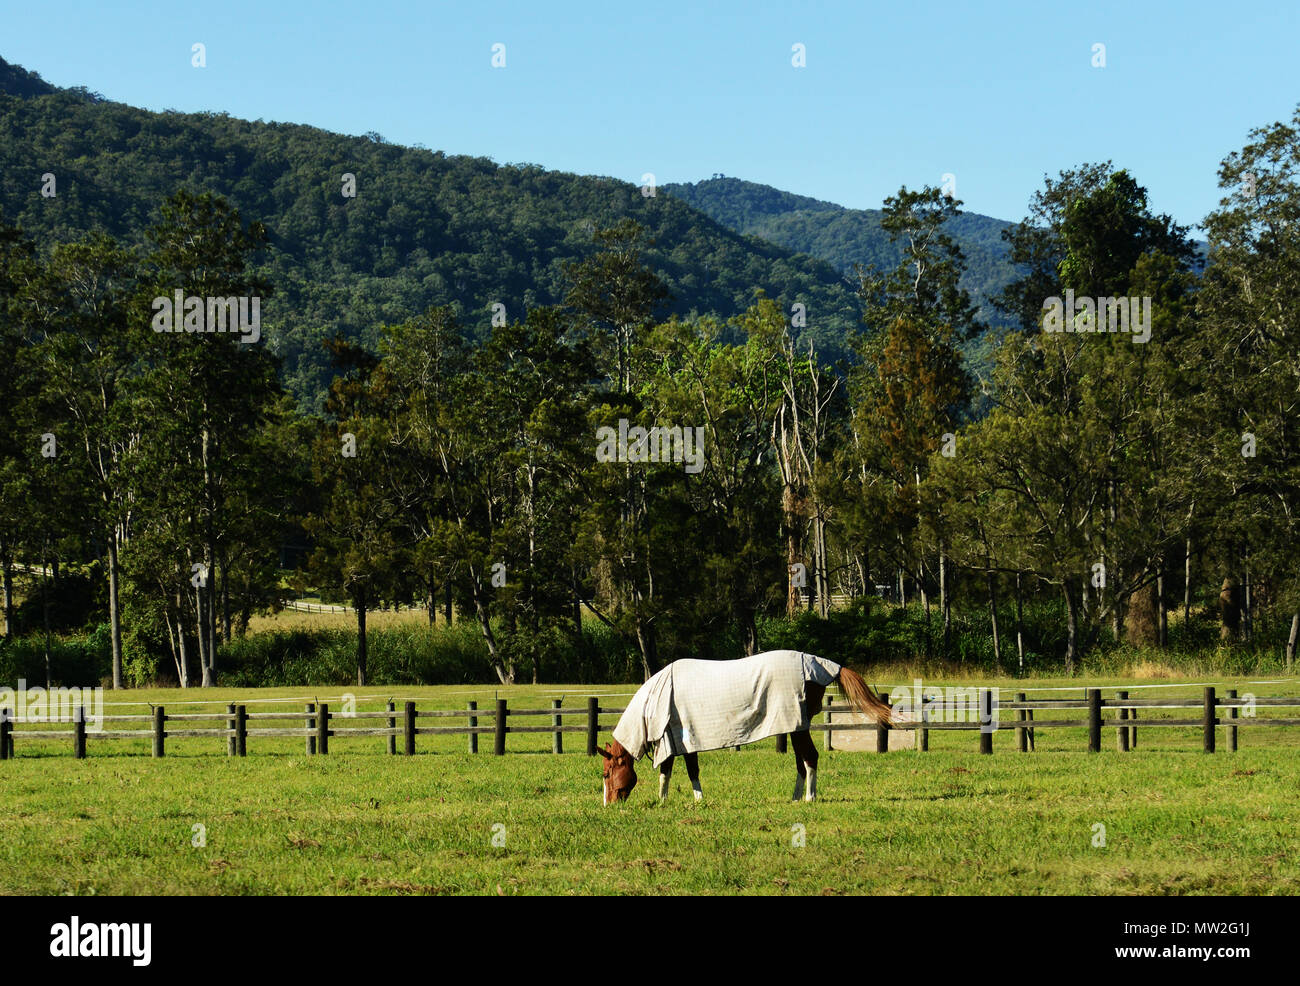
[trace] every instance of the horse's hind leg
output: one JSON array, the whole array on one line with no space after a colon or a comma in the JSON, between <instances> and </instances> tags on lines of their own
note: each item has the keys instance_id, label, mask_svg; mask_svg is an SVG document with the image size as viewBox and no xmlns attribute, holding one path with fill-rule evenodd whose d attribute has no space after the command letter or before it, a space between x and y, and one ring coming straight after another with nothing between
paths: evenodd
<instances>
[{"instance_id":1,"label":"horse's hind leg","mask_svg":"<svg viewBox=\"0 0 1300 986\"><path fill-rule=\"evenodd\" d=\"M700 785L698 755L697 753L686 753L684 756L689 778L691 782L695 800L698 801L702 799L702 790Z\"/></svg>"},{"instance_id":2,"label":"horse's hind leg","mask_svg":"<svg viewBox=\"0 0 1300 986\"><path fill-rule=\"evenodd\" d=\"M797 801L803 799L806 777L806 771L802 749L801 733L795 732L790 735L792 749L794 753L797 775L792 800Z\"/></svg>"},{"instance_id":3,"label":"horse's hind leg","mask_svg":"<svg viewBox=\"0 0 1300 986\"><path fill-rule=\"evenodd\" d=\"M815 801L817 796L816 785L816 770L818 759L818 752L809 731L804 730L790 734L796 762L797 776L793 800Z\"/></svg>"},{"instance_id":4,"label":"horse's hind leg","mask_svg":"<svg viewBox=\"0 0 1300 986\"><path fill-rule=\"evenodd\" d=\"M661 803L665 802L668 791L673 768L674 757L670 757L660 766L659 781L659 799Z\"/></svg>"}]
</instances>

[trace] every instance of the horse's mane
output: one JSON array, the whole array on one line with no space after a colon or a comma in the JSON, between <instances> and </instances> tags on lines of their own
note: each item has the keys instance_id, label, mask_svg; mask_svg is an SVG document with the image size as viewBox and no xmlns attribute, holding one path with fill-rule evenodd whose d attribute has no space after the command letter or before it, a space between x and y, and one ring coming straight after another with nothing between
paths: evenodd
<instances>
[{"instance_id":1,"label":"horse's mane","mask_svg":"<svg viewBox=\"0 0 1300 986\"><path fill-rule=\"evenodd\" d=\"M839 683L849 701L860 713L877 722L882 722L889 726L893 721L890 706L873 692L861 676L848 667L842 667L839 676Z\"/></svg>"}]
</instances>

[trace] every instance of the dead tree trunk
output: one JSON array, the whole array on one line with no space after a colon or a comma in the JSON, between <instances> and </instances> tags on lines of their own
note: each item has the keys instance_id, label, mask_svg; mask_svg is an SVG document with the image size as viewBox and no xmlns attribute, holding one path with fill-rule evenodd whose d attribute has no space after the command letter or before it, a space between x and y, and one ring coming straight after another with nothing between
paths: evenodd
<instances>
[{"instance_id":1,"label":"dead tree trunk","mask_svg":"<svg viewBox=\"0 0 1300 986\"><path fill-rule=\"evenodd\" d=\"M996 666L1001 669L1001 662L1000 638L995 578L993 570L986 570L986 576L989 598L989 606L995 662Z\"/></svg>"},{"instance_id":2,"label":"dead tree trunk","mask_svg":"<svg viewBox=\"0 0 1300 986\"><path fill-rule=\"evenodd\" d=\"M1285 655L1286 669L1290 673L1294 668L1298 635L1300 635L1300 610L1293 614Z\"/></svg>"},{"instance_id":3,"label":"dead tree trunk","mask_svg":"<svg viewBox=\"0 0 1300 986\"><path fill-rule=\"evenodd\" d=\"M1220 623L1220 638L1224 641L1237 641L1240 631L1240 591L1236 580L1231 576L1226 576L1223 582L1219 597Z\"/></svg>"},{"instance_id":4,"label":"dead tree trunk","mask_svg":"<svg viewBox=\"0 0 1300 986\"><path fill-rule=\"evenodd\" d=\"M1064 660L1066 675L1073 675L1077 664L1080 658L1079 605L1075 599L1068 576L1063 582L1062 586L1067 610L1067 645Z\"/></svg>"},{"instance_id":5,"label":"dead tree trunk","mask_svg":"<svg viewBox=\"0 0 1300 986\"><path fill-rule=\"evenodd\" d=\"M367 647L367 623L368 599L364 590L354 595L354 603L357 615L358 633L357 662L357 686L364 687L367 683L368 652Z\"/></svg>"},{"instance_id":6,"label":"dead tree trunk","mask_svg":"<svg viewBox=\"0 0 1300 986\"><path fill-rule=\"evenodd\" d=\"M1018 570L1015 581L1016 613L1016 638L1019 670L1023 672L1024 664L1023 619L1023 607L1021 583L1021 574Z\"/></svg>"},{"instance_id":7,"label":"dead tree trunk","mask_svg":"<svg viewBox=\"0 0 1300 986\"><path fill-rule=\"evenodd\" d=\"M110 527L107 533L107 550L109 593L110 636L111 644L113 689L123 688L122 671L122 634L119 598L119 565L116 527Z\"/></svg>"}]
</instances>

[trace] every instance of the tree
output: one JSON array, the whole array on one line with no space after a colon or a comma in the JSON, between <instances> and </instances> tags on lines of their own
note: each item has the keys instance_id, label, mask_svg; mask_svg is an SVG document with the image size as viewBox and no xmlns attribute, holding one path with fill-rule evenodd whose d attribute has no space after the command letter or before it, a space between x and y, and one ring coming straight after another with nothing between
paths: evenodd
<instances>
[{"instance_id":1,"label":"tree","mask_svg":"<svg viewBox=\"0 0 1300 986\"><path fill-rule=\"evenodd\" d=\"M32 295L34 345L27 358L41 379L42 402L57 416L59 437L68 452L75 452L88 472L87 492L96 527L102 532L107 570L113 686L122 687L122 629L119 603L120 551L127 529L133 495L126 482L125 460L129 448L140 440L128 403L131 383L137 375L144 332L130 317L131 302L136 289L138 258L103 234L90 234L85 239L56 247L45 268L45 276Z\"/></svg>"},{"instance_id":2,"label":"tree","mask_svg":"<svg viewBox=\"0 0 1300 986\"><path fill-rule=\"evenodd\" d=\"M1092 330L1008 337L999 354L992 413L963 431L955 461L935 478L952 488L977 536L964 535L960 549L968 563L990 570L1027 571L1061 592L1067 615L1066 671L1071 673L1107 615L1118 637L1123 604L1136 592L1162 580L1166 555L1184 536L1188 507L1196 490L1197 434L1175 410L1190 338L1188 250L1179 227L1146 211L1146 194L1126 174L1101 168L1066 174L1036 198L1035 208L1059 217L1055 233L1023 232L1044 256L1059 256L1058 280L1045 284L1045 270L1031 270L1007 294L1024 302L1031 290L1049 290L1039 301L1040 320L1050 298L1068 289L1095 299ZM1150 338L1096 333L1096 308L1110 296L1122 297L1140 290L1154 313ZM1023 529L1007 529L1004 517L1018 517ZM1116 263L1133 263L1122 272Z\"/></svg>"},{"instance_id":3,"label":"tree","mask_svg":"<svg viewBox=\"0 0 1300 986\"><path fill-rule=\"evenodd\" d=\"M327 411L334 419L322 422L312 449L312 476L319 496L313 512L302 521L316 544L309 563L319 579L338 588L357 613L357 685L366 685L368 672L367 618L369 611L394 596L402 572L407 569L406 550L410 544L401 524L409 509L400 480L404 460L393 424L395 406L390 402L395 395L377 370L378 359L351 345L337 340L332 346L337 364L344 370L333 382Z\"/></svg>"},{"instance_id":4,"label":"tree","mask_svg":"<svg viewBox=\"0 0 1300 986\"><path fill-rule=\"evenodd\" d=\"M150 397L154 447L145 453L160 480L185 493L171 497L174 508L187 514L183 527L172 525L176 534L184 530L189 541L171 545L186 571L193 572L194 620L203 686L214 684L219 600L225 595L232 543L232 505L240 496L240 484L257 469L255 436L265 426L279 395L275 360L252 332L222 331L213 324L223 299L242 299L242 311L251 320L270 293L270 285L250 269L253 257L267 245L267 234L261 222L244 223L238 211L217 196L179 191L162 205L159 221L149 232L153 245L136 318L156 329L141 387ZM173 314L173 329L184 319L184 331L159 332L160 304L180 295L185 304Z\"/></svg>"},{"instance_id":5,"label":"tree","mask_svg":"<svg viewBox=\"0 0 1300 986\"><path fill-rule=\"evenodd\" d=\"M571 285L565 301L590 323L608 344L596 347L598 363L613 387L596 427L609 427L623 417L632 417L643 410L642 382L649 367L643 364L644 351L637 343L668 293L654 271L640 259L644 231L637 222L625 220L611 229L598 230L592 235L604 248L586 262L565 267ZM646 471L627 463L622 470L622 487L615 500L618 505L616 526L606 527L607 545L617 546L617 554L601 552L618 592L617 610L629 614L646 678L660 668L656 626L662 607L656 599L657 585L653 574L657 561L645 553L654 550L654 539L646 536L649 511Z\"/></svg>"},{"instance_id":6,"label":"tree","mask_svg":"<svg viewBox=\"0 0 1300 986\"><path fill-rule=\"evenodd\" d=\"M902 187L897 195L885 199L881 225L893 244L902 249L902 258L893 270L884 273L873 268L859 268L859 296L863 303L863 323L868 329L862 340L869 355L871 343L900 316L909 316L925 327L946 326L960 343L975 337L985 328L977 319L968 293L959 284L965 268L965 256L956 242L945 230L945 226L960 214L961 202L929 186L917 192Z\"/></svg>"},{"instance_id":7,"label":"tree","mask_svg":"<svg viewBox=\"0 0 1300 986\"><path fill-rule=\"evenodd\" d=\"M39 454L40 430L26 412L37 389L37 381L19 356L28 340L29 310L24 297L41 275L33 244L19 230L0 221L0 392L6 396L0 403L0 588L3 594L3 617L6 641L16 633L13 574L20 541L33 526L29 480L29 465Z\"/></svg>"},{"instance_id":8,"label":"tree","mask_svg":"<svg viewBox=\"0 0 1300 986\"><path fill-rule=\"evenodd\" d=\"M1295 316L1300 298L1300 113L1298 108L1290 124L1278 123L1253 130L1245 148L1226 157L1219 171L1220 186L1228 193L1205 223L1210 239L1210 257L1198 306L1205 323L1204 355L1218 371L1214 392L1217 462L1227 484L1224 511L1215 518L1226 570L1275 574L1292 617L1287 649L1287 666L1293 666L1300 622L1300 571L1296 567L1294 547L1300 528L1300 323ZM1241 558L1241 544L1253 545L1252 559Z\"/></svg>"},{"instance_id":9,"label":"tree","mask_svg":"<svg viewBox=\"0 0 1300 986\"><path fill-rule=\"evenodd\" d=\"M583 262L565 265L565 272L570 284L565 303L587 318L603 340L598 350L603 367L610 373L620 393L629 395L633 388L633 348L637 334L652 324L656 311L670 298L667 289L651 268L641 260L646 230L633 219L625 219L613 227L595 230L593 239L602 249Z\"/></svg>"},{"instance_id":10,"label":"tree","mask_svg":"<svg viewBox=\"0 0 1300 986\"><path fill-rule=\"evenodd\" d=\"M702 437L698 472L665 472L662 489L684 499L685 515L672 518L668 530L677 543L668 575L677 590L675 604L702 638L722 636L735 627L743 655L759 651L758 617L781 596L781 586L790 579L770 535L780 524L771 432L783 397L784 361L778 347L785 321L773 302L763 298L737 321L746 338L743 346L720 343L721 326L709 319L688 323L673 320L657 329L651 341L655 350L662 354L664 371L656 377L655 402L659 422L697 428ZM690 633L674 633L681 646L691 646Z\"/></svg>"},{"instance_id":11,"label":"tree","mask_svg":"<svg viewBox=\"0 0 1300 986\"><path fill-rule=\"evenodd\" d=\"M950 600L945 533L936 513L927 529L919 526L926 507L922 487L932 453L955 433L969 400L969 384L957 344L981 331L969 297L959 284L965 259L943 225L959 213L960 203L929 187L917 193L904 189L887 200L882 226L903 249L903 258L893 272L862 271L860 288L866 329L855 344L864 361L851 378L854 439L842 471L855 476L866 510L859 512L856 540L877 546L878 554L892 559L899 576L901 598L905 572L917 581L928 611L927 585L932 563L936 559L946 647L950 623ZM917 538L925 529L937 533L933 542Z\"/></svg>"},{"instance_id":12,"label":"tree","mask_svg":"<svg viewBox=\"0 0 1300 986\"><path fill-rule=\"evenodd\" d=\"M196 489L191 526L197 541L176 548L186 554L186 567L200 575L194 584L200 667L204 686L211 684L216 667L217 611L224 589L230 546L230 503L247 468L255 436L277 398L276 361L251 333L213 332L213 300L231 298L247 299L248 318L270 293L270 285L250 270L252 258L266 246L266 230L260 221L245 226L238 212L217 196L180 191L161 205L159 222L150 230L153 248L148 257L148 286L141 298L171 299L179 292L185 300L186 331L156 334L150 374L151 391L166 403L165 417L173 437L178 480ZM204 331L190 332L190 298L199 299ZM157 306L149 302L156 329ZM172 318L178 324L183 312L175 311Z\"/></svg>"}]
</instances>

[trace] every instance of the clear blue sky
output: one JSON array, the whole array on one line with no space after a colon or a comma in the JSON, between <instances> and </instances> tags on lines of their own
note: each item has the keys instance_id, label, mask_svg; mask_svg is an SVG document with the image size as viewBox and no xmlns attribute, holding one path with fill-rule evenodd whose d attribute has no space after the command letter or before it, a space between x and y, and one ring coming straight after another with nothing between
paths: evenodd
<instances>
[{"instance_id":1,"label":"clear blue sky","mask_svg":"<svg viewBox=\"0 0 1300 986\"><path fill-rule=\"evenodd\" d=\"M1087 161L1112 159L1150 189L1153 207L1193 226L1218 203L1218 162L1245 143L1250 128L1290 119L1300 98L1300 6L1293 0L1142 2L868 2L802 3L786 0L671 5L483 0L448 4L423 0L282 0L59 5L0 0L0 55L62 86L84 85L110 98L150 109L226 111L238 117L304 123L351 134L379 131L388 141L635 181L650 171L661 184L724 173L855 207L876 207L901 185L937 184L951 172L967 210L1018 220L1044 176ZM206 44L207 68L191 67L191 44ZM506 45L506 67L491 67L494 43ZM806 46L806 68L790 64L795 43ZM1092 67L1096 43L1105 44L1105 68Z\"/></svg>"}]
</instances>

